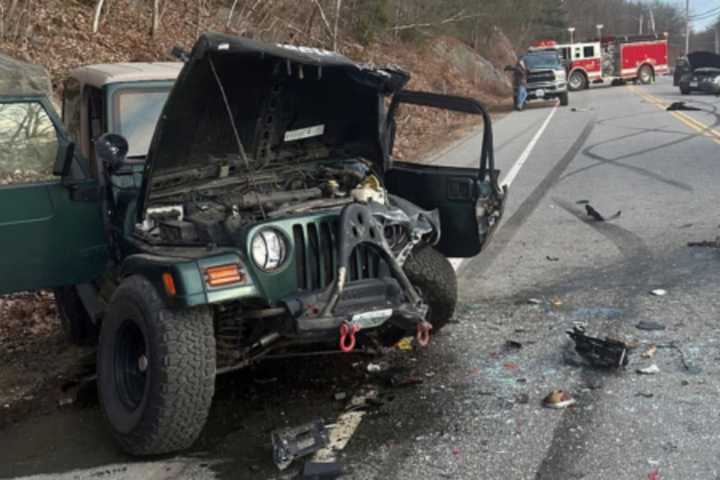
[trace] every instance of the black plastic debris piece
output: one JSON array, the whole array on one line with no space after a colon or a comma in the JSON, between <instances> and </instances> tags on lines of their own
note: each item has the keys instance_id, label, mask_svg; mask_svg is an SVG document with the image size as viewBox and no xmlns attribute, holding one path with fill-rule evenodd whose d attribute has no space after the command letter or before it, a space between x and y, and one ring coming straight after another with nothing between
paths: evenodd
<instances>
[{"instance_id":1,"label":"black plastic debris piece","mask_svg":"<svg viewBox=\"0 0 720 480\"><path fill-rule=\"evenodd\" d=\"M596 210L590 205L586 203L585 208L587 215L591 217L596 221L603 222L615 219L620 217L622 212L618 211L613 215L609 217L605 217Z\"/></svg>"},{"instance_id":2,"label":"black plastic debris piece","mask_svg":"<svg viewBox=\"0 0 720 480\"><path fill-rule=\"evenodd\" d=\"M322 419L316 419L311 422L300 426L274 430L271 435L273 450L273 461L280 470L284 470L296 459L313 453L327 446L329 440L327 431Z\"/></svg>"},{"instance_id":3,"label":"black plastic debris piece","mask_svg":"<svg viewBox=\"0 0 720 480\"><path fill-rule=\"evenodd\" d=\"M583 199L581 200L576 201L576 204L581 205L586 205L590 203L589 200Z\"/></svg>"},{"instance_id":4,"label":"black plastic debris piece","mask_svg":"<svg viewBox=\"0 0 720 480\"><path fill-rule=\"evenodd\" d=\"M507 340L504 346L505 350L509 351L513 351L522 349L523 345L522 343L514 340Z\"/></svg>"},{"instance_id":5,"label":"black plastic debris piece","mask_svg":"<svg viewBox=\"0 0 720 480\"><path fill-rule=\"evenodd\" d=\"M666 326L658 322L652 321L642 320L636 324L636 328L646 331L652 331L665 330Z\"/></svg>"},{"instance_id":6,"label":"black plastic debris piece","mask_svg":"<svg viewBox=\"0 0 720 480\"><path fill-rule=\"evenodd\" d=\"M685 102L673 102L665 109L668 111L676 111L680 110L687 111L700 111L701 109L702 108L687 105Z\"/></svg>"},{"instance_id":7,"label":"black plastic debris piece","mask_svg":"<svg viewBox=\"0 0 720 480\"><path fill-rule=\"evenodd\" d=\"M555 262L559 261L559 257L550 256L546 256L546 260L550 261L551 262Z\"/></svg>"},{"instance_id":8,"label":"black plastic debris piece","mask_svg":"<svg viewBox=\"0 0 720 480\"><path fill-rule=\"evenodd\" d=\"M301 476L299 478L303 480L333 480L345 475L341 465L335 461L326 463L322 462L309 461L305 463Z\"/></svg>"},{"instance_id":9,"label":"black plastic debris piece","mask_svg":"<svg viewBox=\"0 0 720 480\"><path fill-rule=\"evenodd\" d=\"M626 366L628 362L627 348L625 343L612 339L601 339L589 336L585 332L583 326L576 326L571 330L566 332L571 339L575 342L575 348L576 352L594 366L604 368L618 368Z\"/></svg>"},{"instance_id":10,"label":"black plastic debris piece","mask_svg":"<svg viewBox=\"0 0 720 480\"><path fill-rule=\"evenodd\" d=\"M688 247L693 247L716 248L720 248L720 237L718 237L713 241L706 241L692 242L688 242Z\"/></svg>"}]
</instances>

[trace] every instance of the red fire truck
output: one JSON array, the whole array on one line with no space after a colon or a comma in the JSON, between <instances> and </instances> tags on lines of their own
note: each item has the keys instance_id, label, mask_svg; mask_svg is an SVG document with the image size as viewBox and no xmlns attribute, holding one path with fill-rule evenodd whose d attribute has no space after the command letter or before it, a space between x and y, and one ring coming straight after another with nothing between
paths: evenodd
<instances>
[{"instance_id":1,"label":"red fire truck","mask_svg":"<svg viewBox=\"0 0 720 480\"><path fill-rule=\"evenodd\" d=\"M652 82L656 75L668 73L668 46L667 35L644 35L604 37L600 40L567 44L559 44L552 40L542 40L533 43L529 50L557 50L563 59L568 71L568 84L571 91L586 89L592 83L602 83L609 80L614 84L629 80L647 84Z\"/></svg>"}]
</instances>

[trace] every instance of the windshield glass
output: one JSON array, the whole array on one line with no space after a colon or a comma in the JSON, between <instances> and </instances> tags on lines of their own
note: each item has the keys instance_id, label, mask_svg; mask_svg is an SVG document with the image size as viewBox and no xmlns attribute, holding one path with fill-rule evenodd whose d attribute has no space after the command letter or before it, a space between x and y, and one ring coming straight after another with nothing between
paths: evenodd
<instances>
[{"instance_id":1,"label":"windshield glass","mask_svg":"<svg viewBox=\"0 0 720 480\"><path fill-rule=\"evenodd\" d=\"M143 157L147 155L155 127L168 96L171 86L165 87L139 88L131 88L120 90L114 94L114 109L113 116L115 133L121 134L128 140L129 148L128 157Z\"/></svg>"},{"instance_id":2,"label":"windshield glass","mask_svg":"<svg viewBox=\"0 0 720 480\"><path fill-rule=\"evenodd\" d=\"M548 69L560 69L561 67L557 53L545 53L541 54L524 55L523 59L528 69L539 69L543 68Z\"/></svg>"}]
</instances>

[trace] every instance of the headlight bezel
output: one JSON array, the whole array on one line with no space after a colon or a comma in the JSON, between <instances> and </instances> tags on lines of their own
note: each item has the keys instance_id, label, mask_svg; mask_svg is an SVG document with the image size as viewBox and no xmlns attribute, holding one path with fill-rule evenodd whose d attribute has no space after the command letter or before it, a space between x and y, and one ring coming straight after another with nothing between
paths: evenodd
<instances>
[{"instance_id":1,"label":"headlight bezel","mask_svg":"<svg viewBox=\"0 0 720 480\"><path fill-rule=\"evenodd\" d=\"M276 228L272 227L264 227L254 233L250 241L249 248L249 256L254 266L266 273L275 273L281 270L286 266L291 247L288 238L283 232ZM257 254L264 250L264 254L260 255Z\"/></svg>"}]
</instances>

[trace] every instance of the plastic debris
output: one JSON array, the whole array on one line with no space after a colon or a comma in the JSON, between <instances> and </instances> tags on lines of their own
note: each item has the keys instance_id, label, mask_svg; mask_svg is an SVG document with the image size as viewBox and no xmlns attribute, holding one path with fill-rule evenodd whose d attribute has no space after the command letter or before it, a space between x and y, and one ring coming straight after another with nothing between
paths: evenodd
<instances>
[{"instance_id":1,"label":"plastic debris","mask_svg":"<svg viewBox=\"0 0 720 480\"><path fill-rule=\"evenodd\" d=\"M649 366L644 368L636 369L637 373L645 375L653 375L659 373L660 371L659 367L655 364L653 364Z\"/></svg>"},{"instance_id":2,"label":"plastic debris","mask_svg":"<svg viewBox=\"0 0 720 480\"><path fill-rule=\"evenodd\" d=\"M512 340L507 340L505 344L505 349L508 350L520 350L523 346L524 345L520 342Z\"/></svg>"},{"instance_id":3,"label":"plastic debris","mask_svg":"<svg viewBox=\"0 0 720 480\"><path fill-rule=\"evenodd\" d=\"M341 466L336 461L328 462L307 461L304 466L301 478L303 480L333 480L345 474Z\"/></svg>"},{"instance_id":4,"label":"plastic debris","mask_svg":"<svg viewBox=\"0 0 720 480\"><path fill-rule=\"evenodd\" d=\"M564 409L575 404L577 402L568 393L562 390L552 390L543 400L543 406L554 409Z\"/></svg>"},{"instance_id":5,"label":"plastic debris","mask_svg":"<svg viewBox=\"0 0 720 480\"><path fill-rule=\"evenodd\" d=\"M553 306L558 307L563 305L563 301L557 298L553 298L550 302Z\"/></svg>"},{"instance_id":6,"label":"plastic debris","mask_svg":"<svg viewBox=\"0 0 720 480\"><path fill-rule=\"evenodd\" d=\"M551 256L546 256L546 259L551 262L555 262L559 261L559 257Z\"/></svg>"},{"instance_id":7,"label":"plastic debris","mask_svg":"<svg viewBox=\"0 0 720 480\"><path fill-rule=\"evenodd\" d=\"M649 392L639 392L634 395L638 397L649 398L647 399L655 397L654 396L654 394Z\"/></svg>"},{"instance_id":8,"label":"plastic debris","mask_svg":"<svg viewBox=\"0 0 720 480\"><path fill-rule=\"evenodd\" d=\"M648 331L665 330L666 326L658 322L652 321L642 320L635 325L637 329Z\"/></svg>"},{"instance_id":9,"label":"plastic debris","mask_svg":"<svg viewBox=\"0 0 720 480\"><path fill-rule=\"evenodd\" d=\"M616 212L615 214L609 217L605 217L596 210L589 204L585 204L585 209L588 216L594 220L599 222L603 222L615 219L621 217L621 211Z\"/></svg>"},{"instance_id":10,"label":"plastic debris","mask_svg":"<svg viewBox=\"0 0 720 480\"><path fill-rule=\"evenodd\" d=\"M642 353L641 356L642 358L646 359L653 358L657 351L657 347L654 345L650 345L647 350Z\"/></svg>"},{"instance_id":11,"label":"plastic debris","mask_svg":"<svg viewBox=\"0 0 720 480\"><path fill-rule=\"evenodd\" d=\"M587 361L594 366L605 368L619 368L628 365L627 347L624 342L608 338L604 340L586 335L584 327L577 325L571 330L566 332L569 337L575 342L575 351Z\"/></svg>"},{"instance_id":12,"label":"plastic debris","mask_svg":"<svg viewBox=\"0 0 720 480\"><path fill-rule=\"evenodd\" d=\"M377 372L381 372L383 369L381 365L379 364L372 363L368 363L366 367L367 372L373 373Z\"/></svg>"},{"instance_id":13,"label":"plastic debris","mask_svg":"<svg viewBox=\"0 0 720 480\"><path fill-rule=\"evenodd\" d=\"M329 443L328 434L322 419L316 419L311 422L300 426L280 429L276 430L271 433L273 452L273 460L279 470L284 470L296 459L313 453L325 447Z\"/></svg>"},{"instance_id":14,"label":"plastic debris","mask_svg":"<svg viewBox=\"0 0 720 480\"><path fill-rule=\"evenodd\" d=\"M663 296L667 295L668 292L666 290L662 289L655 289L650 292L650 293L655 296Z\"/></svg>"},{"instance_id":15,"label":"plastic debris","mask_svg":"<svg viewBox=\"0 0 720 480\"><path fill-rule=\"evenodd\" d=\"M413 349L413 337L406 337L399 340L396 344L396 348L403 351L412 351Z\"/></svg>"},{"instance_id":16,"label":"plastic debris","mask_svg":"<svg viewBox=\"0 0 720 480\"><path fill-rule=\"evenodd\" d=\"M542 299L534 298L529 298L527 302L528 302L528 304L536 305L540 305L544 303Z\"/></svg>"},{"instance_id":17,"label":"plastic debris","mask_svg":"<svg viewBox=\"0 0 720 480\"><path fill-rule=\"evenodd\" d=\"M680 101L678 102L674 102L669 105L666 109L668 111L676 111L680 110L687 111L700 111L701 109L702 108L687 105L686 102Z\"/></svg>"}]
</instances>

